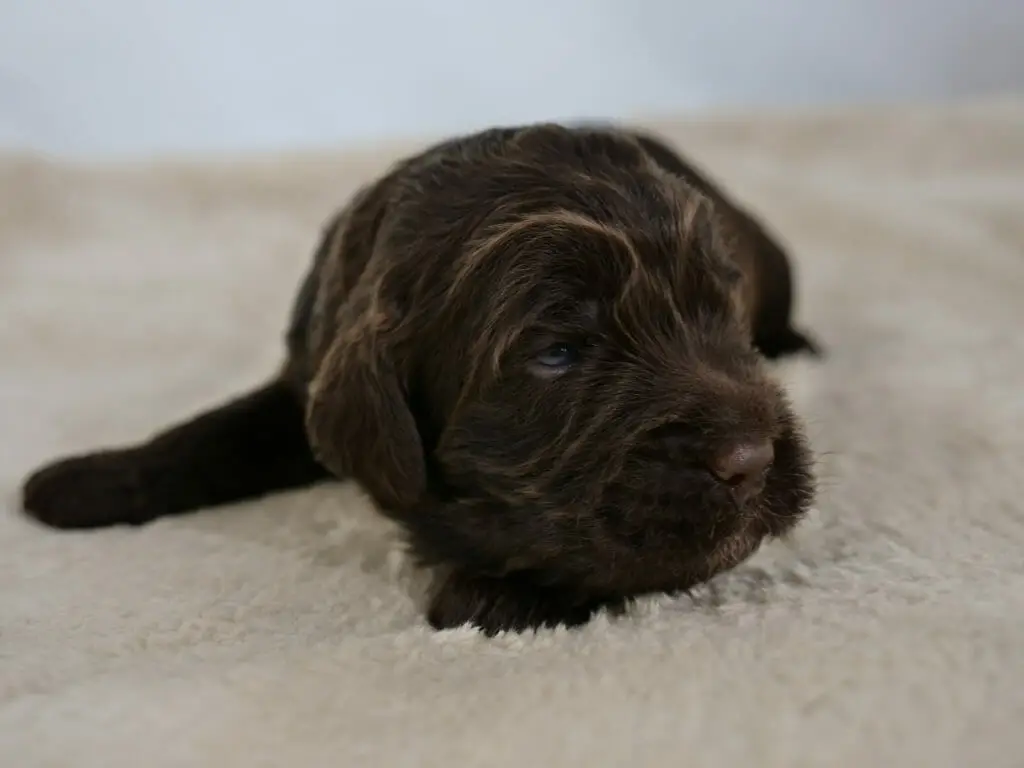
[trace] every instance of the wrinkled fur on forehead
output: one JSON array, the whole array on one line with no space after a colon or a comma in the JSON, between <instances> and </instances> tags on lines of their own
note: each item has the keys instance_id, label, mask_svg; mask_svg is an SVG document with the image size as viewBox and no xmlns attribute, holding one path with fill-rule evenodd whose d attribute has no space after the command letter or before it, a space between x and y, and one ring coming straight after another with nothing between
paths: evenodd
<instances>
[{"instance_id":1,"label":"wrinkled fur on forehead","mask_svg":"<svg viewBox=\"0 0 1024 768\"><path fill-rule=\"evenodd\" d=\"M460 284L483 265L495 242L522 228L543 224L553 228L596 228L621 239L647 241L664 246L687 241L701 228L710 227L711 204L705 195L654 163L633 136L611 132L571 130L557 125L539 125L491 132L513 140L452 142L403 165L390 184L388 210L381 227L380 249L388 253L388 259L402 259L402 254L416 253L416 271L424 275L421 285L428 293L438 284Z\"/></svg>"},{"instance_id":2,"label":"wrinkled fur on forehead","mask_svg":"<svg viewBox=\"0 0 1024 768\"><path fill-rule=\"evenodd\" d=\"M467 312L475 311L477 318L464 318L476 330L473 352L474 374L488 362L491 374L498 375L504 354L531 328L558 333L583 334L592 329L597 309L608 315L634 346L648 345L659 332L679 332L688 325L700 329L703 311L730 307L731 267L724 260L716 237L712 210L706 198L695 193L673 209L669 223L661 222L676 238L653 239L648 231L632 230L567 208L554 208L488 227L464 248L445 298L450 304L465 303Z\"/></svg>"}]
</instances>

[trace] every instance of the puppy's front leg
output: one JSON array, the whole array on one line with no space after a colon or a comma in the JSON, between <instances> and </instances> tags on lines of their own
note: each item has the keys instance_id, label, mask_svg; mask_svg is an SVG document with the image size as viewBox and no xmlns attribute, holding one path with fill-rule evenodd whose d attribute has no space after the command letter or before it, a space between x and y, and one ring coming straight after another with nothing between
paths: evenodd
<instances>
[{"instance_id":1,"label":"puppy's front leg","mask_svg":"<svg viewBox=\"0 0 1024 768\"><path fill-rule=\"evenodd\" d=\"M28 515L52 527L68 529L94 528L121 524L141 525L157 518L248 499L275 491L306 486L328 476L327 471L314 460L306 439L301 402L283 381L274 381L261 388L177 424L136 445L66 457L37 469L22 485L23 506Z\"/></svg>"},{"instance_id":2,"label":"puppy's front leg","mask_svg":"<svg viewBox=\"0 0 1024 768\"><path fill-rule=\"evenodd\" d=\"M552 588L539 587L518 576L487 577L456 570L444 576L434 595L428 611L428 621L434 629L450 629L468 624L479 628L485 635L492 636L502 631L521 631L559 626L574 627L584 625L601 607L618 612L622 607L622 602L587 599Z\"/></svg>"}]
</instances>

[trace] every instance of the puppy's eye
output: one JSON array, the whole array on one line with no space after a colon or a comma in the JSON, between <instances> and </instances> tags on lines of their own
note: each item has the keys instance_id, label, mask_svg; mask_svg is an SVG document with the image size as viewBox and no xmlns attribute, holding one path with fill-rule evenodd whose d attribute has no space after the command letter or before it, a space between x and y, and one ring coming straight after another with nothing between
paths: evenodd
<instances>
[{"instance_id":1,"label":"puppy's eye","mask_svg":"<svg viewBox=\"0 0 1024 768\"><path fill-rule=\"evenodd\" d=\"M724 274L725 282L731 286L735 286L740 283L744 276L742 270L736 265L731 262L728 262L725 267Z\"/></svg>"},{"instance_id":2,"label":"puppy's eye","mask_svg":"<svg viewBox=\"0 0 1024 768\"><path fill-rule=\"evenodd\" d=\"M559 342L548 347L534 357L533 361L535 370L542 375L557 375L569 369L579 360L580 354L579 347L574 344L563 342Z\"/></svg>"}]
</instances>

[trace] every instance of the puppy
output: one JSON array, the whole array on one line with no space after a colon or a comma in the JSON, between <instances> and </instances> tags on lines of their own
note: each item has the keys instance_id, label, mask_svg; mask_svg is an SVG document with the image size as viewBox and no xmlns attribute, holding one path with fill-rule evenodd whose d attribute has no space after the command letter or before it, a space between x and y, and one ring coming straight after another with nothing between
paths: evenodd
<instances>
[{"instance_id":1,"label":"puppy","mask_svg":"<svg viewBox=\"0 0 1024 768\"><path fill-rule=\"evenodd\" d=\"M783 390L767 373L764 360L817 347L791 325L792 279L786 255L759 224L657 137L609 126L537 124L491 129L440 143L401 161L361 191L325 227L311 267L297 294L286 335L286 359L276 376L254 391L156 434L142 443L65 458L35 471L23 485L23 508L36 520L63 529L135 524L336 478L353 478L406 533L413 555L435 576L426 618L435 629L471 624L488 633L584 623L601 607L616 612L638 595L685 590L750 557L764 539L791 530L812 503L815 491L811 451Z\"/></svg>"}]
</instances>

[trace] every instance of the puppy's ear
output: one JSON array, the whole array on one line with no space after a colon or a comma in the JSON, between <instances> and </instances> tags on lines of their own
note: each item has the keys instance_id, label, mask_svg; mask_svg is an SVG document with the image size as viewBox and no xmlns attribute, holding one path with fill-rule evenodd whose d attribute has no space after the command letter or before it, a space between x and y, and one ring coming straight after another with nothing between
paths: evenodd
<instances>
[{"instance_id":1,"label":"puppy's ear","mask_svg":"<svg viewBox=\"0 0 1024 768\"><path fill-rule=\"evenodd\" d=\"M398 319L371 306L335 334L310 384L306 415L306 431L316 458L339 478L350 478L361 484L378 505L389 509L407 508L418 500L426 487L426 470L421 437L408 403L408 372L406 364L396 354L393 328Z\"/></svg>"}]
</instances>

